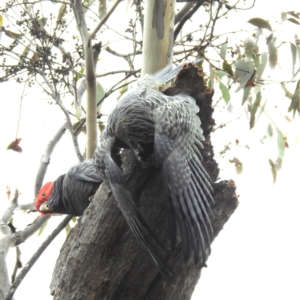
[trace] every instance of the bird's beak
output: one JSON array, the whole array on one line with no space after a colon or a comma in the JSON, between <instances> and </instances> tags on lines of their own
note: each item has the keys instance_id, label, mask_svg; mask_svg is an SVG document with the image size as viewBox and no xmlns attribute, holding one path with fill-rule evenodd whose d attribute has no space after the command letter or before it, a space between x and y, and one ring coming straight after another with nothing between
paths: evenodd
<instances>
[{"instance_id":1,"label":"bird's beak","mask_svg":"<svg viewBox=\"0 0 300 300\"><path fill-rule=\"evenodd\" d=\"M53 211L53 207L49 206L47 202L45 202L39 207L39 211L42 212L49 212Z\"/></svg>"}]
</instances>

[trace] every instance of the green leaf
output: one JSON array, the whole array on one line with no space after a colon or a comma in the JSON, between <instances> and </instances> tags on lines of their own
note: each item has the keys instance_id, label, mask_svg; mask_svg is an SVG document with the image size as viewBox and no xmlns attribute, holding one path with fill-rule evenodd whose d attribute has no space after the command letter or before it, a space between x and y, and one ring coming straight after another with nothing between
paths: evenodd
<instances>
[{"instance_id":1,"label":"green leaf","mask_svg":"<svg viewBox=\"0 0 300 300\"><path fill-rule=\"evenodd\" d=\"M267 127L267 136L270 138L272 138L274 134L274 132L273 127L271 123L269 123Z\"/></svg>"},{"instance_id":2,"label":"green leaf","mask_svg":"<svg viewBox=\"0 0 300 300\"><path fill-rule=\"evenodd\" d=\"M271 170L273 178L273 183L277 182L276 181L277 176L277 172L275 167L275 163L270 159L269 158L269 163L271 167Z\"/></svg>"},{"instance_id":3,"label":"green leaf","mask_svg":"<svg viewBox=\"0 0 300 300\"><path fill-rule=\"evenodd\" d=\"M292 73L294 76L295 72L295 68L297 57L297 48L295 44L291 43L290 43L292 55Z\"/></svg>"},{"instance_id":4,"label":"green leaf","mask_svg":"<svg viewBox=\"0 0 300 300\"><path fill-rule=\"evenodd\" d=\"M297 24L295 25L300 25L300 22L297 20L293 18L288 18L287 20L291 22L292 23Z\"/></svg>"},{"instance_id":5,"label":"green leaf","mask_svg":"<svg viewBox=\"0 0 300 300\"><path fill-rule=\"evenodd\" d=\"M27 44L29 45L25 46L23 51L21 55L21 56L26 57L28 56L31 46L31 44Z\"/></svg>"},{"instance_id":6,"label":"green leaf","mask_svg":"<svg viewBox=\"0 0 300 300\"><path fill-rule=\"evenodd\" d=\"M281 83L281 87L282 87L285 93L285 96L290 99L292 100L293 99L293 95L287 88L285 84L286 83Z\"/></svg>"},{"instance_id":7,"label":"green leaf","mask_svg":"<svg viewBox=\"0 0 300 300\"><path fill-rule=\"evenodd\" d=\"M105 91L101 84L98 82L96 82L96 97L97 103L104 97L105 93Z\"/></svg>"},{"instance_id":8,"label":"green leaf","mask_svg":"<svg viewBox=\"0 0 300 300\"><path fill-rule=\"evenodd\" d=\"M228 73L224 71L220 70L219 70L215 72L216 76L220 78L225 77L223 76L228 76Z\"/></svg>"},{"instance_id":9,"label":"green leaf","mask_svg":"<svg viewBox=\"0 0 300 300\"><path fill-rule=\"evenodd\" d=\"M211 79L208 79L207 82L207 86L208 88L212 88L211 83Z\"/></svg>"},{"instance_id":10,"label":"green leaf","mask_svg":"<svg viewBox=\"0 0 300 300\"><path fill-rule=\"evenodd\" d=\"M241 174L243 170L243 163L237 158L235 157L231 160L229 160L230 163L234 163L236 170L237 174Z\"/></svg>"},{"instance_id":11,"label":"green leaf","mask_svg":"<svg viewBox=\"0 0 300 300\"><path fill-rule=\"evenodd\" d=\"M257 121L259 118L265 110L265 109L267 102L266 100L265 102L261 107L260 111L257 117Z\"/></svg>"},{"instance_id":12,"label":"green leaf","mask_svg":"<svg viewBox=\"0 0 300 300\"><path fill-rule=\"evenodd\" d=\"M285 12L281 12L281 20L282 22L286 21L287 17L287 13Z\"/></svg>"},{"instance_id":13,"label":"green leaf","mask_svg":"<svg viewBox=\"0 0 300 300\"><path fill-rule=\"evenodd\" d=\"M76 76L76 81L77 81L83 77L77 73ZM83 74L84 72L84 68L81 68L79 71L80 74Z\"/></svg>"},{"instance_id":14,"label":"green leaf","mask_svg":"<svg viewBox=\"0 0 300 300\"><path fill-rule=\"evenodd\" d=\"M7 36L14 39L20 39L22 36L22 34L17 33L7 30L3 30L6 36Z\"/></svg>"},{"instance_id":15,"label":"green leaf","mask_svg":"<svg viewBox=\"0 0 300 300\"><path fill-rule=\"evenodd\" d=\"M257 69L257 79L261 79L263 73L265 69L268 59L268 55L265 51L260 57L260 63Z\"/></svg>"},{"instance_id":16,"label":"green leaf","mask_svg":"<svg viewBox=\"0 0 300 300\"><path fill-rule=\"evenodd\" d=\"M107 5L106 0L99 0L98 14L99 14L100 19L103 19L105 16L107 12Z\"/></svg>"},{"instance_id":17,"label":"green leaf","mask_svg":"<svg viewBox=\"0 0 300 300\"><path fill-rule=\"evenodd\" d=\"M278 157L275 162L275 166L277 172L278 171L282 168L282 159L279 157Z\"/></svg>"},{"instance_id":18,"label":"green leaf","mask_svg":"<svg viewBox=\"0 0 300 300\"><path fill-rule=\"evenodd\" d=\"M245 55L249 58L253 58L257 57L259 50L259 48L256 42L252 37L249 37L245 39L244 42Z\"/></svg>"},{"instance_id":19,"label":"green leaf","mask_svg":"<svg viewBox=\"0 0 300 300\"><path fill-rule=\"evenodd\" d=\"M230 100L231 96L230 98L230 94L228 89L220 80L219 83L219 87L221 91L222 95L223 98L226 104L228 104Z\"/></svg>"},{"instance_id":20,"label":"green leaf","mask_svg":"<svg viewBox=\"0 0 300 300\"><path fill-rule=\"evenodd\" d=\"M277 129L277 140L278 152L278 156L282 161L284 156L285 150L285 139L281 131Z\"/></svg>"},{"instance_id":21,"label":"green leaf","mask_svg":"<svg viewBox=\"0 0 300 300\"><path fill-rule=\"evenodd\" d=\"M66 13L67 11L67 6L66 4L62 4L59 9L57 19L57 23L61 21L62 21L62 19Z\"/></svg>"},{"instance_id":22,"label":"green leaf","mask_svg":"<svg viewBox=\"0 0 300 300\"><path fill-rule=\"evenodd\" d=\"M119 91L119 95L118 95L116 100L118 101L124 93L128 91L128 85L127 85L123 87L118 90Z\"/></svg>"},{"instance_id":23,"label":"green leaf","mask_svg":"<svg viewBox=\"0 0 300 300\"><path fill-rule=\"evenodd\" d=\"M71 227L69 223L65 226L65 231L67 236L70 232L71 228Z\"/></svg>"},{"instance_id":24,"label":"green leaf","mask_svg":"<svg viewBox=\"0 0 300 300\"><path fill-rule=\"evenodd\" d=\"M258 108L259 107L261 102L262 96L261 92L259 91L256 96L256 99L253 105L252 106L250 116L250 129L252 129L254 127L256 120L255 116L257 112Z\"/></svg>"},{"instance_id":25,"label":"green leaf","mask_svg":"<svg viewBox=\"0 0 300 300\"><path fill-rule=\"evenodd\" d=\"M225 59L226 61L227 47L228 49L228 44L227 42L223 44L222 43L220 50L220 55L224 61Z\"/></svg>"},{"instance_id":26,"label":"green leaf","mask_svg":"<svg viewBox=\"0 0 300 300\"><path fill-rule=\"evenodd\" d=\"M260 18L253 18L248 21L248 23L249 23L257 27L262 28L268 29L268 30L272 32L272 28L268 21L265 20Z\"/></svg>"},{"instance_id":27,"label":"green leaf","mask_svg":"<svg viewBox=\"0 0 300 300\"><path fill-rule=\"evenodd\" d=\"M240 84L237 90L235 91L237 92L246 86L249 80L252 78L255 71L254 67L253 62L249 61L246 62L242 60L237 60L235 63L236 70L235 71L235 77L239 82Z\"/></svg>"},{"instance_id":28,"label":"green leaf","mask_svg":"<svg viewBox=\"0 0 300 300\"><path fill-rule=\"evenodd\" d=\"M48 222L47 220L40 228L38 232L38 236L40 236L43 232L46 227L46 226Z\"/></svg>"},{"instance_id":29,"label":"green leaf","mask_svg":"<svg viewBox=\"0 0 300 300\"><path fill-rule=\"evenodd\" d=\"M245 86L243 90L244 90L243 95L242 101L242 105L244 105L244 104L248 98L249 95L252 88L252 86Z\"/></svg>"},{"instance_id":30,"label":"green leaf","mask_svg":"<svg viewBox=\"0 0 300 300\"><path fill-rule=\"evenodd\" d=\"M234 76L234 75L231 65L225 60L222 65L223 70L229 74L229 75Z\"/></svg>"},{"instance_id":31,"label":"green leaf","mask_svg":"<svg viewBox=\"0 0 300 300\"><path fill-rule=\"evenodd\" d=\"M278 58L278 53L276 45L275 47L276 38L272 37L269 41L268 43L269 57L269 63L271 68L275 68L277 64Z\"/></svg>"},{"instance_id":32,"label":"green leaf","mask_svg":"<svg viewBox=\"0 0 300 300\"><path fill-rule=\"evenodd\" d=\"M41 28L44 28L45 24L46 25L48 18L44 17L43 17L39 19L38 22Z\"/></svg>"},{"instance_id":33,"label":"green leaf","mask_svg":"<svg viewBox=\"0 0 300 300\"><path fill-rule=\"evenodd\" d=\"M295 91L292 97L292 100L290 106L288 110L289 112L293 111L293 115L294 117L297 110L299 114L300 112L300 80L298 80Z\"/></svg>"},{"instance_id":34,"label":"green leaf","mask_svg":"<svg viewBox=\"0 0 300 300\"><path fill-rule=\"evenodd\" d=\"M4 25L3 24L3 17L0 13L0 26Z\"/></svg>"},{"instance_id":35,"label":"green leaf","mask_svg":"<svg viewBox=\"0 0 300 300\"><path fill-rule=\"evenodd\" d=\"M104 132L103 131L105 128L105 124L102 122L101 121L98 125L98 128L100 132Z\"/></svg>"},{"instance_id":36,"label":"green leaf","mask_svg":"<svg viewBox=\"0 0 300 300\"><path fill-rule=\"evenodd\" d=\"M299 13L298 13L294 11L289 11L285 13L289 14L295 18L300 19L299 17Z\"/></svg>"}]
</instances>

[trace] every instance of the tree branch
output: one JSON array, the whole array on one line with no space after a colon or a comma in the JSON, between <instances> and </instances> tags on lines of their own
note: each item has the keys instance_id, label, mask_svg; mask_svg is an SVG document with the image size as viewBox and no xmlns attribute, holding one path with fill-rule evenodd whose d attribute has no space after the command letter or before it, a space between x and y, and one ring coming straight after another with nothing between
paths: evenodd
<instances>
[{"instance_id":1,"label":"tree branch","mask_svg":"<svg viewBox=\"0 0 300 300\"><path fill-rule=\"evenodd\" d=\"M100 29L106 22L111 15L114 11L118 5L122 0L117 0L109 11L105 16L99 23L95 28L90 34L89 37L90 39L94 39L97 33Z\"/></svg>"},{"instance_id":2,"label":"tree branch","mask_svg":"<svg viewBox=\"0 0 300 300\"><path fill-rule=\"evenodd\" d=\"M30 259L17 277L13 284L11 286L9 290L4 299L5 300L11 300L15 292L19 285L27 274L31 268L40 256L48 246L61 231L62 231L72 218L72 216L68 216L64 218L64 219L57 227L42 244L36 252ZM39 217L46 219L45 221L49 218L47 217Z\"/></svg>"},{"instance_id":3,"label":"tree branch","mask_svg":"<svg viewBox=\"0 0 300 300\"><path fill-rule=\"evenodd\" d=\"M87 97L86 120L87 135L86 152L86 158L91 158L93 155L96 148L97 142L97 117L96 112L97 108L96 99L96 81L94 61L93 57L92 42L90 37L88 31L82 7L80 0L74 0L74 13L76 21L81 37L83 44L85 59L85 69L87 88Z\"/></svg>"},{"instance_id":4,"label":"tree branch","mask_svg":"<svg viewBox=\"0 0 300 300\"><path fill-rule=\"evenodd\" d=\"M83 161L83 157L80 151L78 143L77 137L74 133L73 129L72 124L68 110L65 108L61 101L60 96L58 93L56 93L54 89L46 77L44 73L40 71L41 72L36 72L41 76L48 87L50 91L49 93L44 87L42 87L44 91L48 94L52 96L52 97L55 101L60 107L64 113L66 117L68 126L68 129L71 135L75 151L79 160L79 161Z\"/></svg>"},{"instance_id":5,"label":"tree branch","mask_svg":"<svg viewBox=\"0 0 300 300\"><path fill-rule=\"evenodd\" d=\"M66 121L59 129L47 146L44 154L42 157L38 171L36 177L34 189L34 193L35 197L36 197L42 185L50 160L52 153L55 147L64 134L66 130L68 125Z\"/></svg>"},{"instance_id":6,"label":"tree branch","mask_svg":"<svg viewBox=\"0 0 300 300\"><path fill-rule=\"evenodd\" d=\"M174 23L175 25L181 21L181 20L190 10L198 1L193 1L186 3L176 15L175 18Z\"/></svg>"},{"instance_id":7,"label":"tree branch","mask_svg":"<svg viewBox=\"0 0 300 300\"><path fill-rule=\"evenodd\" d=\"M192 16L200 7L205 1L203 0L199 1L198 1L191 10L186 13L181 19L176 28L174 32L174 42L175 42L179 33L188 19L190 19Z\"/></svg>"},{"instance_id":8,"label":"tree branch","mask_svg":"<svg viewBox=\"0 0 300 300\"><path fill-rule=\"evenodd\" d=\"M17 189L15 191L14 197L9 206L4 212L1 218L1 223L7 224L10 219L12 216L14 212L14 211L18 206L18 201L19 193Z\"/></svg>"},{"instance_id":9,"label":"tree branch","mask_svg":"<svg viewBox=\"0 0 300 300\"><path fill-rule=\"evenodd\" d=\"M143 37L143 51L142 76L146 74L152 74L162 69L166 66L172 64L173 46L174 16L175 16L175 0L157 0L153 1L145 1L145 8L144 30Z\"/></svg>"}]
</instances>

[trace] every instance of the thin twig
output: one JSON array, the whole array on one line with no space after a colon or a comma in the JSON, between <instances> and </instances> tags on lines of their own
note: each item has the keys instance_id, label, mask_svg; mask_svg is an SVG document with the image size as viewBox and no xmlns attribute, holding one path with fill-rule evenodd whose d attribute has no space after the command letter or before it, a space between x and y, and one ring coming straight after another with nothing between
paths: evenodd
<instances>
[{"instance_id":1,"label":"thin twig","mask_svg":"<svg viewBox=\"0 0 300 300\"><path fill-rule=\"evenodd\" d=\"M108 46L103 49L105 50L111 54L115 55L116 56L124 58L126 57L133 56L137 54L141 54L143 52L139 51L131 53L123 54L119 53L112 49Z\"/></svg>"},{"instance_id":2,"label":"thin twig","mask_svg":"<svg viewBox=\"0 0 300 300\"><path fill-rule=\"evenodd\" d=\"M186 3L176 15L175 17L174 24L175 25L180 22L183 17L184 17L197 2L198 1L194 1Z\"/></svg>"},{"instance_id":3,"label":"thin twig","mask_svg":"<svg viewBox=\"0 0 300 300\"><path fill-rule=\"evenodd\" d=\"M118 5L121 1L122 0L117 0L110 10L109 10L105 16L99 23L95 28L90 34L89 37L90 39L94 39L97 33L100 29L106 22L110 16L114 11Z\"/></svg>"},{"instance_id":4,"label":"thin twig","mask_svg":"<svg viewBox=\"0 0 300 300\"><path fill-rule=\"evenodd\" d=\"M186 22L187 20L191 18L193 14L197 11L204 2L204 0L200 0L202 1L197 2L193 8L187 13L184 15L178 24L175 30L174 31L174 42L175 42L179 33Z\"/></svg>"},{"instance_id":5,"label":"thin twig","mask_svg":"<svg viewBox=\"0 0 300 300\"><path fill-rule=\"evenodd\" d=\"M122 73L135 75L137 73L141 71L140 69L136 70L118 70L105 73L97 75L96 77L104 77L110 75Z\"/></svg>"},{"instance_id":6,"label":"thin twig","mask_svg":"<svg viewBox=\"0 0 300 300\"><path fill-rule=\"evenodd\" d=\"M55 147L59 141L61 139L67 128L67 122L65 122L59 129L57 132L48 144L46 148L45 152L41 160L39 169L38 170L36 177L34 189L34 194L36 197L42 185L46 171L50 162L50 158L53 151Z\"/></svg>"},{"instance_id":7,"label":"thin twig","mask_svg":"<svg viewBox=\"0 0 300 300\"><path fill-rule=\"evenodd\" d=\"M43 72L38 72L41 76L48 87L50 89L51 93L48 91L43 87L42 87L44 91L48 94L52 96L52 97L60 107L64 113L66 117L68 125L68 128L72 138L75 151L80 162L84 160L79 148L77 137L74 133L73 129L72 124L68 110L65 108L60 99L60 97L58 93L56 93L52 86L46 77Z\"/></svg>"}]
</instances>

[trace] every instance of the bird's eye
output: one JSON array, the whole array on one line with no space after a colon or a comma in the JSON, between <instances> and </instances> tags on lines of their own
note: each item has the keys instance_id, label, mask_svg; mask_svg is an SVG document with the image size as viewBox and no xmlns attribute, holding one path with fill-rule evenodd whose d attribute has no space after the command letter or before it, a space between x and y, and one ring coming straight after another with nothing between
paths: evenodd
<instances>
[{"instance_id":1,"label":"bird's eye","mask_svg":"<svg viewBox=\"0 0 300 300\"><path fill-rule=\"evenodd\" d=\"M43 192L42 197L45 197L47 195L44 193Z\"/></svg>"}]
</instances>

